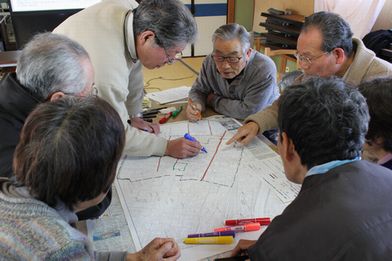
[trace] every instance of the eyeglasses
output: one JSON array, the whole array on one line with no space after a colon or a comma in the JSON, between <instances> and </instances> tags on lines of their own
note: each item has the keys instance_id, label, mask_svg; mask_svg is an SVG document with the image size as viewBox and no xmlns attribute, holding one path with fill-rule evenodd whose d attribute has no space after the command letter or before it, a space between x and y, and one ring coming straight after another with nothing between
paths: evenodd
<instances>
[{"instance_id":1,"label":"eyeglasses","mask_svg":"<svg viewBox=\"0 0 392 261\"><path fill-rule=\"evenodd\" d=\"M92 89L89 95L87 96L92 96L97 97L99 92L97 86L96 88L95 84L93 84Z\"/></svg>"},{"instance_id":2,"label":"eyeglasses","mask_svg":"<svg viewBox=\"0 0 392 261\"><path fill-rule=\"evenodd\" d=\"M164 48L162 49L164 49L167 60L167 64L172 64L177 60L178 60L182 59L183 53L181 52L175 54L174 57L173 57L167 53L166 49Z\"/></svg>"},{"instance_id":3,"label":"eyeglasses","mask_svg":"<svg viewBox=\"0 0 392 261\"><path fill-rule=\"evenodd\" d=\"M320 55L311 57L307 56L301 55L297 52L295 55L295 56L299 62L301 62L308 66L310 66L312 63L313 62L321 57L326 54L328 54L331 52L324 52L321 54Z\"/></svg>"},{"instance_id":4,"label":"eyeglasses","mask_svg":"<svg viewBox=\"0 0 392 261\"><path fill-rule=\"evenodd\" d=\"M226 60L228 63L233 64L239 63L239 61L244 57L237 57L227 56L229 57L222 56L212 55L213 58L215 62L223 63Z\"/></svg>"},{"instance_id":5,"label":"eyeglasses","mask_svg":"<svg viewBox=\"0 0 392 261\"><path fill-rule=\"evenodd\" d=\"M169 55L165 47L163 47L163 44L161 40L155 34L155 41L158 46L164 50L167 60L167 64L172 64L177 60L178 60L182 59L183 53L181 52L175 54L173 58L171 55Z\"/></svg>"}]
</instances>

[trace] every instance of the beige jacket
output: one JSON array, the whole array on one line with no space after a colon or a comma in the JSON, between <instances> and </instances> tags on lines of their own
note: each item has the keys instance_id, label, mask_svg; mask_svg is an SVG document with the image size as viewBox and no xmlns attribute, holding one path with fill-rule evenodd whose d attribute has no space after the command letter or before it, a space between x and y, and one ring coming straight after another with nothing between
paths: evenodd
<instances>
[{"instance_id":1,"label":"beige jacket","mask_svg":"<svg viewBox=\"0 0 392 261\"><path fill-rule=\"evenodd\" d=\"M371 80L378 77L383 77L392 76L392 64L375 56L374 52L366 48L361 40L353 38L353 42L356 47L355 56L353 62L344 75L343 78L346 82L350 83L356 86L361 83ZM267 130L278 128L278 105L279 99L277 99L270 106L263 110L251 115L245 119L245 123L252 121L258 124L260 133L261 133ZM305 78L304 75L300 75L295 81L295 83L300 83Z\"/></svg>"},{"instance_id":2,"label":"beige jacket","mask_svg":"<svg viewBox=\"0 0 392 261\"><path fill-rule=\"evenodd\" d=\"M125 153L134 156L140 156L163 155L166 149L167 141L163 138L139 130L130 126L127 122L130 115L135 115L141 111L144 87L143 80L142 65L137 57L133 31L133 16L131 11L127 17L128 11L138 7L137 1L109 0L103 0L103 1L84 10L70 17L57 27L53 32L65 35L78 42L88 51L95 70L95 83L100 97L104 99L112 105L120 115L126 129L126 138Z\"/></svg>"}]
</instances>

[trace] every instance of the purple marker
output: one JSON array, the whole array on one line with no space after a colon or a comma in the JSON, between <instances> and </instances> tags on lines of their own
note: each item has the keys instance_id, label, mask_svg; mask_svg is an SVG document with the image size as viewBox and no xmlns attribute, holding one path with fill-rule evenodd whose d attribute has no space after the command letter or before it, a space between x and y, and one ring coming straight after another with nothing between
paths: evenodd
<instances>
[{"instance_id":1,"label":"purple marker","mask_svg":"<svg viewBox=\"0 0 392 261\"><path fill-rule=\"evenodd\" d=\"M190 234L189 233L188 238L207 237L222 236L232 236L234 239L235 235L235 232L233 231L224 231L220 232L214 232L206 233L194 234Z\"/></svg>"}]
</instances>

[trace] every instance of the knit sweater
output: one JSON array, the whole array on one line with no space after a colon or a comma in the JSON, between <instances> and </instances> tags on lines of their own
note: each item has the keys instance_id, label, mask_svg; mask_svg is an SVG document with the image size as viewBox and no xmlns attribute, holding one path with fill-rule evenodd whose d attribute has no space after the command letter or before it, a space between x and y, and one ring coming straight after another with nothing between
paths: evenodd
<instances>
[{"instance_id":1,"label":"knit sweater","mask_svg":"<svg viewBox=\"0 0 392 261\"><path fill-rule=\"evenodd\" d=\"M86 236L71 226L70 223L77 221L76 215L61 203L55 209L50 207L46 204L30 196L25 187L16 187L10 183L7 179L0 179L0 260L125 260L125 252L101 253L94 253L91 243Z\"/></svg>"}]
</instances>

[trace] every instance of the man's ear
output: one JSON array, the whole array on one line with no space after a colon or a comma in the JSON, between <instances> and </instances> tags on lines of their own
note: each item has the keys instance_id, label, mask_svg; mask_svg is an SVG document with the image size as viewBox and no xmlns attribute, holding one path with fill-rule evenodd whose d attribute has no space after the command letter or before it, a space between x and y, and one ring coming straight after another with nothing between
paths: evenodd
<instances>
[{"instance_id":1,"label":"man's ear","mask_svg":"<svg viewBox=\"0 0 392 261\"><path fill-rule=\"evenodd\" d=\"M336 63L339 64L343 64L345 61L347 57L345 56L347 55L344 50L345 49L339 48L334 48L336 49L332 50L332 55L334 55L336 60Z\"/></svg>"},{"instance_id":2,"label":"man's ear","mask_svg":"<svg viewBox=\"0 0 392 261\"><path fill-rule=\"evenodd\" d=\"M290 162L295 158L296 154L295 147L291 139L289 139L289 138L285 132L282 132L281 135L281 141L280 139L281 147L280 152L282 157L287 161Z\"/></svg>"},{"instance_id":3,"label":"man's ear","mask_svg":"<svg viewBox=\"0 0 392 261\"><path fill-rule=\"evenodd\" d=\"M65 96L66 95L62 92L59 91L54 93L49 97L49 101L55 101Z\"/></svg>"},{"instance_id":4,"label":"man's ear","mask_svg":"<svg viewBox=\"0 0 392 261\"><path fill-rule=\"evenodd\" d=\"M149 30L146 31L144 31L139 34L138 33L137 40L139 44L139 45L143 45L147 43L149 41L154 41L155 44L155 37L156 37L154 32Z\"/></svg>"},{"instance_id":5,"label":"man's ear","mask_svg":"<svg viewBox=\"0 0 392 261\"><path fill-rule=\"evenodd\" d=\"M248 48L248 51L247 49L246 53L247 61L249 59L252 51L252 48Z\"/></svg>"}]
</instances>

